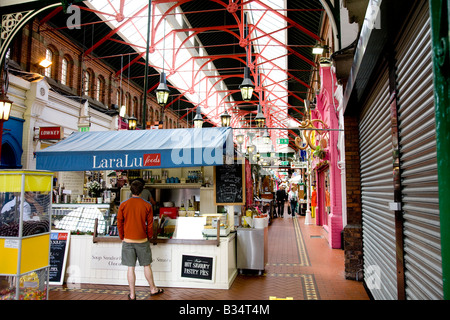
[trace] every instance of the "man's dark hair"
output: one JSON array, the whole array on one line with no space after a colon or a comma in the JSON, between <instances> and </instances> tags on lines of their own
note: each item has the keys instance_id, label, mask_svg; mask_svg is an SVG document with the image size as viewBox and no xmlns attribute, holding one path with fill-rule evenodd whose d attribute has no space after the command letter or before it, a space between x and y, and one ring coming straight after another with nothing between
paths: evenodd
<instances>
[{"instance_id":1,"label":"man's dark hair","mask_svg":"<svg viewBox=\"0 0 450 320\"><path fill-rule=\"evenodd\" d=\"M144 186L145 185L141 182L137 180L135 180L131 183L130 190L133 195L140 195L142 193Z\"/></svg>"}]
</instances>

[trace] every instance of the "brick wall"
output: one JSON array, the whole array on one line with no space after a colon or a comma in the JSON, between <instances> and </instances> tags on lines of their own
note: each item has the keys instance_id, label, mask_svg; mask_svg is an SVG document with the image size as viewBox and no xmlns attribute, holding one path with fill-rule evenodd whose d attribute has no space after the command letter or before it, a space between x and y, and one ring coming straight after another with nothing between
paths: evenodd
<instances>
[{"instance_id":1,"label":"brick wall","mask_svg":"<svg viewBox=\"0 0 450 320\"><path fill-rule=\"evenodd\" d=\"M347 225L345 226L343 235L344 241L345 263L345 275L347 279L358 280L362 280L363 259L362 238L362 221L361 198L360 169L359 140L358 118L355 116L345 115L344 119L345 139L346 171L347 212Z\"/></svg>"},{"instance_id":2,"label":"brick wall","mask_svg":"<svg viewBox=\"0 0 450 320\"><path fill-rule=\"evenodd\" d=\"M138 119L138 123L142 123L142 108L143 104L142 89L131 81L127 81L126 74L117 76L115 71L101 59L90 56L83 57L81 48L48 25L40 25L36 19L26 25L14 40L11 49L11 59L18 63L23 70L44 75L44 69L38 65L45 55L47 47L53 52L54 58L51 71L51 79L47 80L52 86L60 89L68 95L82 96L83 75L89 70L91 77L91 84L88 95L83 95L83 98L87 98L91 104L101 108L109 109L112 104L123 105L127 94L131 98L127 111L128 116L135 115ZM161 107L150 97L147 101L147 112L148 120L156 121L155 113L157 109L160 113ZM61 67L64 56L69 59L69 78L66 85L61 83ZM173 111L166 109L165 114L168 121L164 123L164 128L168 128L168 124L172 122L174 128L178 117ZM96 99L97 83L99 77L104 80L104 87L103 94L98 100ZM187 127L187 123L185 119L178 121L181 127ZM118 89L122 92L120 102L117 98ZM133 100L138 101L134 109L131 104ZM123 60L128 61L126 55Z\"/></svg>"}]
</instances>

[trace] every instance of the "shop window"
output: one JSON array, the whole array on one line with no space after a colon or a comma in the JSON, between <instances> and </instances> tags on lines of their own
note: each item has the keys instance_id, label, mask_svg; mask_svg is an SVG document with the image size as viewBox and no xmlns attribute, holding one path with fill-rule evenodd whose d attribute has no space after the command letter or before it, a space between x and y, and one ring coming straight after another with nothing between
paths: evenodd
<instances>
[{"instance_id":1,"label":"shop window","mask_svg":"<svg viewBox=\"0 0 450 320\"><path fill-rule=\"evenodd\" d=\"M89 96L89 91L91 84L91 74L87 71L86 71L84 76L83 87L83 95Z\"/></svg>"},{"instance_id":2,"label":"shop window","mask_svg":"<svg viewBox=\"0 0 450 320\"><path fill-rule=\"evenodd\" d=\"M137 97L134 97L132 101L132 115L136 115L134 116L138 119L138 123L139 121L141 117L140 118L140 113L138 111L139 107L138 109L138 101Z\"/></svg>"},{"instance_id":3,"label":"shop window","mask_svg":"<svg viewBox=\"0 0 450 320\"><path fill-rule=\"evenodd\" d=\"M53 65L54 60L53 59L54 56L52 51L50 50L52 49L47 48L46 51L46 60L51 61ZM52 65L49 66L50 67L45 68L45 76L51 78L52 70Z\"/></svg>"},{"instance_id":4,"label":"shop window","mask_svg":"<svg viewBox=\"0 0 450 320\"><path fill-rule=\"evenodd\" d=\"M157 110L155 110L154 115L154 122L153 124L157 123L159 120L159 111Z\"/></svg>"},{"instance_id":5,"label":"shop window","mask_svg":"<svg viewBox=\"0 0 450 320\"><path fill-rule=\"evenodd\" d=\"M329 214L331 213L330 194L330 172L328 168L325 172L324 176L325 180L325 211Z\"/></svg>"},{"instance_id":6,"label":"shop window","mask_svg":"<svg viewBox=\"0 0 450 320\"><path fill-rule=\"evenodd\" d=\"M65 58L63 58L61 66L61 82L63 85L67 85L68 67L68 60Z\"/></svg>"},{"instance_id":7,"label":"shop window","mask_svg":"<svg viewBox=\"0 0 450 320\"><path fill-rule=\"evenodd\" d=\"M121 101L121 93L119 88L116 92L116 100L117 104L119 107L120 108L122 104Z\"/></svg>"},{"instance_id":8,"label":"shop window","mask_svg":"<svg viewBox=\"0 0 450 320\"><path fill-rule=\"evenodd\" d=\"M104 98L105 98L104 94L105 82L104 78L101 76L99 76L96 81L95 99L105 104Z\"/></svg>"},{"instance_id":9,"label":"shop window","mask_svg":"<svg viewBox=\"0 0 450 320\"><path fill-rule=\"evenodd\" d=\"M72 68L73 64L71 59L69 57L65 57L62 59L61 66L61 76L60 80L62 84L67 86L71 87L71 80Z\"/></svg>"},{"instance_id":10,"label":"shop window","mask_svg":"<svg viewBox=\"0 0 450 320\"><path fill-rule=\"evenodd\" d=\"M130 116L132 116L132 112L133 110L131 108L131 97L129 93L126 93L125 98L125 107L126 105L127 114Z\"/></svg>"}]
</instances>

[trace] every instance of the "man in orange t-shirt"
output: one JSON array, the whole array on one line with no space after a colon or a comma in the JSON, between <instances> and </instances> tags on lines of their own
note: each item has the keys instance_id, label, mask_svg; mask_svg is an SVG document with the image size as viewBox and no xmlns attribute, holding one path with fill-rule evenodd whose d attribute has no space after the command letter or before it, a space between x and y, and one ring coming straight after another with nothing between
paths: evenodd
<instances>
[{"instance_id":1,"label":"man in orange t-shirt","mask_svg":"<svg viewBox=\"0 0 450 320\"><path fill-rule=\"evenodd\" d=\"M120 239L122 240L122 264L128 266L127 277L129 285L130 293L127 297L131 300L135 300L135 283L136 279L135 272L136 261L139 260L139 265L144 267L144 274L147 281L149 283L151 295L163 293L163 289L157 288L154 282L153 275L151 268L152 256L150 246L148 239L151 239L153 234L153 214L152 205L148 202L144 200L139 196L143 190L144 185L139 181L133 181L130 187L132 197L122 202L119 207L117 218L117 225Z\"/></svg>"}]
</instances>

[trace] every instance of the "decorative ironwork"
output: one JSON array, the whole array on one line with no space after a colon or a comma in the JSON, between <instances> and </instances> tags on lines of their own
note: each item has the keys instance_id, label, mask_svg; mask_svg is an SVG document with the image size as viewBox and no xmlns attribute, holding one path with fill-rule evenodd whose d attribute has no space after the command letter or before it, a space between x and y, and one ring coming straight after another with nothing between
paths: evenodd
<instances>
[{"instance_id":1,"label":"decorative ironwork","mask_svg":"<svg viewBox=\"0 0 450 320\"><path fill-rule=\"evenodd\" d=\"M23 12L19 12L8 14L3 15L2 18L1 35L1 39L6 39L11 32L13 32L14 29L23 18L29 11L25 11Z\"/></svg>"}]
</instances>

